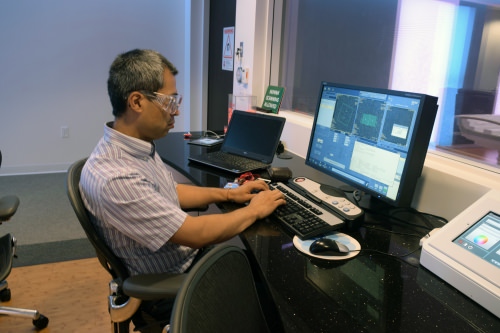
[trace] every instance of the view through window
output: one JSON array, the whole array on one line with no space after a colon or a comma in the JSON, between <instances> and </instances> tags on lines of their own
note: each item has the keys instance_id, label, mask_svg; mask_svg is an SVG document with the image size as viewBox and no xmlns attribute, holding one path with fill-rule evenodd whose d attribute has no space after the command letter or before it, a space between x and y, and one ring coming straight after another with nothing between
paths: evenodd
<instances>
[{"instance_id":1,"label":"view through window","mask_svg":"<svg viewBox=\"0 0 500 333\"><path fill-rule=\"evenodd\" d=\"M284 0L279 84L287 89L281 108L312 115L315 110L321 81L325 81L422 93L439 97L439 108L430 145L431 150L470 161L500 172L500 88L500 0L461 1L455 0L361 0L339 1L305 0Z\"/></svg>"}]
</instances>

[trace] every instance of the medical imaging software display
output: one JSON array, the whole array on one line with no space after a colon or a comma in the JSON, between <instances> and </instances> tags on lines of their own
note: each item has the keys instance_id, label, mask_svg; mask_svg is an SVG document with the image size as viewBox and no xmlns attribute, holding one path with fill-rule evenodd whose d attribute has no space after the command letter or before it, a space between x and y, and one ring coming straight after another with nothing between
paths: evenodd
<instances>
[{"instance_id":1,"label":"medical imaging software display","mask_svg":"<svg viewBox=\"0 0 500 333\"><path fill-rule=\"evenodd\" d=\"M416 183L421 173L437 109L437 98L427 95L389 90L352 86L323 82L321 85L320 94L306 160L306 164L394 206L406 206L410 205Z\"/></svg>"}]
</instances>

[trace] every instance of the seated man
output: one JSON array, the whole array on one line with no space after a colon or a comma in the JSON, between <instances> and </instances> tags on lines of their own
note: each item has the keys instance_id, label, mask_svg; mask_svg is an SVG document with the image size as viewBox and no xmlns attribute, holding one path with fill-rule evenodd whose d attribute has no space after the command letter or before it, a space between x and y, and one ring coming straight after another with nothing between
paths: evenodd
<instances>
[{"instance_id":1,"label":"seated man","mask_svg":"<svg viewBox=\"0 0 500 333\"><path fill-rule=\"evenodd\" d=\"M155 150L154 140L163 137L173 128L182 98L177 92L175 77L177 70L164 56L152 50L133 50L117 56L109 71L108 92L113 109L114 121L104 125L104 135L90 156L82 171L80 189L86 207L92 215L92 220L105 241L115 254L122 259L131 274L170 272L180 273L189 270L201 248L230 239L241 232L257 220L266 217L286 201L280 191L271 191L263 181L249 182L236 189L208 188L177 184ZM190 216L182 210L229 200L249 204L230 213ZM134 321L137 326L143 325L149 316L168 320L170 308L168 304L144 302ZM156 324L156 330L140 330L144 332L161 331L162 324Z\"/></svg>"}]
</instances>

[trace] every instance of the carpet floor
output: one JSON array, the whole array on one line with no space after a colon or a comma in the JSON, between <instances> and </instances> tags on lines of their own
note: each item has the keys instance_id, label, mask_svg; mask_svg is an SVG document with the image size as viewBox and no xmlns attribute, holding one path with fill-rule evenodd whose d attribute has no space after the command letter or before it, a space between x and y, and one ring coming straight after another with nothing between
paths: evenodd
<instances>
[{"instance_id":1,"label":"carpet floor","mask_svg":"<svg viewBox=\"0 0 500 333\"><path fill-rule=\"evenodd\" d=\"M14 258L13 263L13 267L19 267L43 264L90 258L96 257L95 251L90 242L86 239L65 240L61 241L24 245L18 245L16 248L16 252L17 258Z\"/></svg>"}]
</instances>

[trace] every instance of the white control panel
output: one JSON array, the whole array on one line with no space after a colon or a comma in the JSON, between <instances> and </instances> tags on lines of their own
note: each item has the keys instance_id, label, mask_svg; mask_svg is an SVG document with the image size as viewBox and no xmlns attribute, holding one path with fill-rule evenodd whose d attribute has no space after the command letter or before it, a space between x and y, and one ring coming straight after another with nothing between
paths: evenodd
<instances>
[{"instance_id":1,"label":"white control panel","mask_svg":"<svg viewBox=\"0 0 500 333\"><path fill-rule=\"evenodd\" d=\"M423 242L423 246L420 261L422 265L500 318L500 190L491 190Z\"/></svg>"},{"instance_id":2,"label":"white control panel","mask_svg":"<svg viewBox=\"0 0 500 333\"><path fill-rule=\"evenodd\" d=\"M333 195L323 192L320 184L305 177L297 177L288 182L302 189L307 196L318 203L323 204L337 213L346 220L353 220L363 215L363 210L359 207L347 199L344 194Z\"/></svg>"}]
</instances>

